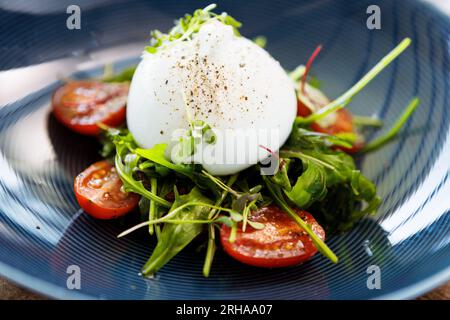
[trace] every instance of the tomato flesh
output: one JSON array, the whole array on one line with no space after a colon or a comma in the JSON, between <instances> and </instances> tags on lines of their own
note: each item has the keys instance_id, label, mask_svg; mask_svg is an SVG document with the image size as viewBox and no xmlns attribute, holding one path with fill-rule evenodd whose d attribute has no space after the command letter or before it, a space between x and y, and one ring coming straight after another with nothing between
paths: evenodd
<instances>
[{"instance_id":1,"label":"tomato flesh","mask_svg":"<svg viewBox=\"0 0 450 320\"><path fill-rule=\"evenodd\" d=\"M353 129L352 116L346 109L340 109L334 113L336 118L335 122L327 126L322 126L316 122L311 123L311 128L315 131L325 133L331 135L335 135L341 133L352 133Z\"/></svg>"},{"instance_id":2,"label":"tomato flesh","mask_svg":"<svg viewBox=\"0 0 450 320\"><path fill-rule=\"evenodd\" d=\"M351 113L345 109L339 109L335 114L336 118L334 122L326 126L323 126L316 122L311 123L311 129L314 131L324 133L331 135L335 135L341 133L355 133L353 125L353 122ZM359 139L355 142L351 148L339 147L338 148L348 153L356 153L364 146L364 142L362 137L358 136ZM305 104L298 100L297 105L297 115L303 117L309 116L312 112ZM306 94L308 94L308 86L305 86ZM315 104L320 108L324 107L326 105L319 105Z\"/></svg>"},{"instance_id":3,"label":"tomato flesh","mask_svg":"<svg viewBox=\"0 0 450 320\"><path fill-rule=\"evenodd\" d=\"M113 127L121 125L125 120L126 112L125 108L129 87L129 83L105 83L93 80L85 81L72 81L67 83L54 92L52 99L52 106L55 117L63 124L72 130L79 133L87 135L97 135L100 131L97 123L101 123Z\"/></svg>"},{"instance_id":4,"label":"tomato flesh","mask_svg":"<svg viewBox=\"0 0 450 320\"><path fill-rule=\"evenodd\" d=\"M304 262L312 257L317 251L311 239L303 229L283 211L279 208L275 206L267 206L251 213L249 219L263 224L264 228L259 230L255 229L248 225L244 233L240 224L238 227L235 242L229 242L231 228L224 224L221 229L221 242L224 249L230 256L243 263L254 266L268 268L283 267L295 265ZM317 222L310 213L300 210L294 210L312 229L321 239L325 240L325 234L324 230Z\"/></svg>"},{"instance_id":5,"label":"tomato flesh","mask_svg":"<svg viewBox=\"0 0 450 320\"><path fill-rule=\"evenodd\" d=\"M115 168L107 160L94 163L82 172L75 178L74 185L74 189L77 200L82 209L93 217L100 219L113 219L124 215L130 212L137 206L140 197L136 194L122 191L122 182Z\"/></svg>"}]
</instances>

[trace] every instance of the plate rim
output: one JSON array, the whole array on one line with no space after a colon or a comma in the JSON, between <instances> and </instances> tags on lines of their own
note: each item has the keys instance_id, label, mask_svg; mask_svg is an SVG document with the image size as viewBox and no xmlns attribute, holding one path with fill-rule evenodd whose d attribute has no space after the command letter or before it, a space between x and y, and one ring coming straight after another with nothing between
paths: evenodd
<instances>
[{"instance_id":1,"label":"plate rim","mask_svg":"<svg viewBox=\"0 0 450 320\"><path fill-rule=\"evenodd\" d=\"M101 300L102 298L78 292L75 290L69 290L46 281L30 275L0 261L0 276L11 282L35 293L43 295L49 298L60 300ZM428 276L428 277L404 286L396 290L373 298L368 300L404 300L413 299L423 294L432 290L450 280L450 265L439 271ZM138 299L122 299L125 300L140 300ZM39 284L39 289L38 287L31 284ZM140 299L143 300L152 300L150 299ZM107 299L111 301L116 299ZM329 299L332 300L340 300L338 299ZM224 300L222 299L214 299L217 300Z\"/></svg>"}]
</instances>

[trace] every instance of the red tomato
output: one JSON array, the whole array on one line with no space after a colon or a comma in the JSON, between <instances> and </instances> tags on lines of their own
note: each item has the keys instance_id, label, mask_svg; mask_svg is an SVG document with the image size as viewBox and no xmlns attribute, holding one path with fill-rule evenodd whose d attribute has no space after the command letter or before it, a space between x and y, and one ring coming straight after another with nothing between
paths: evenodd
<instances>
[{"instance_id":1,"label":"red tomato","mask_svg":"<svg viewBox=\"0 0 450 320\"><path fill-rule=\"evenodd\" d=\"M251 213L250 220L264 224L265 228L257 230L248 225L245 233L239 224L235 241L231 243L229 240L231 228L223 225L221 229L221 242L224 249L230 256L243 263L255 266L268 268L292 266L304 262L313 256L317 251L312 241L305 231L298 226L298 224L279 208L275 206L268 206ZM312 216L307 211L296 210L297 214L306 222L321 239L325 239L325 233L323 229Z\"/></svg>"},{"instance_id":2,"label":"red tomato","mask_svg":"<svg viewBox=\"0 0 450 320\"><path fill-rule=\"evenodd\" d=\"M324 133L331 135L335 135L341 133L354 133L352 117L351 113L345 109L341 109L335 112L336 118L335 122L325 127L321 126L316 122L311 123L311 129L314 131ZM329 100L324 94L310 86L305 86L305 90L308 97L309 101L314 101L315 107L321 108L325 106L329 101ZM356 153L363 147L364 143L362 137L358 137L361 138L355 142L351 148L339 147L338 148L348 153ZM297 108L297 116L307 117L312 113L310 109L302 102L298 99Z\"/></svg>"},{"instance_id":3,"label":"red tomato","mask_svg":"<svg viewBox=\"0 0 450 320\"><path fill-rule=\"evenodd\" d=\"M326 127L321 126L315 122L311 124L311 128L315 131L325 133L331 135L342 133L353 133L353 128L352 117L350 113L345 109L341 109L335 112L336 119L334 123Z\"/></svg>"},{"instance_id":4,"label":"red tomato","mask_svg":"<svg viewBox=\"0 0 450 320\"><path fill-rule=\"evenodd\" d=\"M82 209L93 217L100 219L113 219L124 215L131 211L137 206L140 197L136 194L132 193L127 193L122 191L122 182L116 171L115 167L111 165L108 161L105 160L94 163L82 172L75 178L74 185L74 189L77 200Z\"/></svg>"},{"instance_id":5,"label":"red tomato","mask_svg":"<svg viewBox=\"0 0 450 320\"><path fill-rule=\"evenodd\" d=\"M129 87L129 83L104 83L92 80L85 81L72 81L67 83L54 92L52 99L52 106L55 117L64 125L76 132L87 135L97 135L100 130L97 124L100 123L113 127L121 125L125 120L126 111L125 108Z\"/></svg>"}]
</instances>

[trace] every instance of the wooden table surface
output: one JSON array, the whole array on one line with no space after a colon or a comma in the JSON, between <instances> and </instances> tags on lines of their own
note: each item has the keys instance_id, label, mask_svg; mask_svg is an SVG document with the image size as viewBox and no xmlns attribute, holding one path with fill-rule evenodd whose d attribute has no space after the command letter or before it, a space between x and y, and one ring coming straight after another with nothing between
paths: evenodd
<instances>
[{"instance_id":1,"label":"wooden table surface","mask_svg":"<svg viewBox=\"0 0 450 320\"><path fill-rule=\"evenodd\" d=\"M47 298L37 294L30 292L29 290L23 289L5 280L0 278L0 300L32 300L47 299ZM435 289L428 293L418 298L418 300L450 300L450 280L448 283L440 287Z\"/></svg>"}]
</instances>

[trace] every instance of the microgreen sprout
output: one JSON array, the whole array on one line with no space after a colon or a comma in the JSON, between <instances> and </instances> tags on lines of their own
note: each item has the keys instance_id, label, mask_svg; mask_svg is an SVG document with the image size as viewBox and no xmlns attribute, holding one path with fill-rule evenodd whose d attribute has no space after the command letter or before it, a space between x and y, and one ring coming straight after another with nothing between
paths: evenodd
<instances>
[{"instance_id":1,"label":"microgreen sprout","mask_svg":"<svg viewBox=\"0 0 450 320\"><path fill-rule=\"evenodd\" d=\"M211 223L215 220L177 220L171 219L178 213L188 207L193 207L197 206L210 208L227 212L232 213L236 213L231 209L210 204L206 203L197 201L192 201L184 204L167 213L166 215L161 218L153 220L148 220L138 224L120 233L117 237L120 238L129 234L141 228L152 224L169 223Z\"/></svg>"},{"instance_id":2,"label":"microgreen sprout","mask_svg":"<svg viewBox=\"0 0 450 320\"><path fill-rule=\"evenodd\" d=\"M380 136L369 143L360 151L363 152L368 152L377 149L382 146L388 142L394 137L395 137L400 130L416 109L420 102L420 100L416 97L411 100L405 110L394 124L390 130L384 135Z\"/></svg>"},{"instance_id":3,"label":"microgreen sprout","mask_svg":"<svg viewBox=\"0 0 450 320\"><path fill-rule=\"evenodd\" d=\"M211 12L218 6L215 4L210 4L204 8L195 10L193 14L187 14L175 22L175 26L167 33L162 33L161 31L157 30L151 32L151 37L150 44L145 48L147 52L152 54L156 53L161 49L170 44L183 41L191 40L194 34L198 32L203 24L216 20L232 27L236 35L240 35L238 29L241 27L241 23L236 20L225 12L218 14Z\"/></svg>"},{"instance_id":4,"label":"microgreen sprout","mask_svg":"<svg viewBox=\"0 0 450 320\"><path fill-rule=\"evenodd\" d=\"M304 118L302 117L296 117L296 124L308 124L321 119L325 117L331 113L336 111L346 106L356 94L360 91L375 77L385 68L409 46L411 42L411 38L406 38L382 59L361 79L348 90L343 94L334 100L324 107L315 112L309 116Z\"/></svg>"},{"instance_id":5,"label":"microgreen sprout","mask_svg":"<svg viewBox=\"0 0 450 320\"><path fill-rule=\"evenodd\" d=\"M359 126L363 127L364 126L375 127L379 127L383 126L383 121L379 119L374 117L360 116L356 115L352 115L352 122L355 126Z\"/></svg>"},{"instance_id":6,"label":"microgreen sprout","mask_svg":"<svg viewBox=\"0 0 450 320\"><path fill-rule=\"evenodd\" d=\"M258 36L254 38L253 41L256 44L260 47L262 48L266 48L265 47L267 43L267 41L266 37L262 36Z\"/></svg>"}]
</instances>

